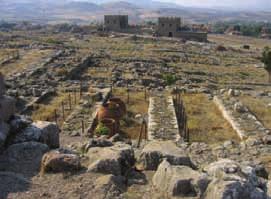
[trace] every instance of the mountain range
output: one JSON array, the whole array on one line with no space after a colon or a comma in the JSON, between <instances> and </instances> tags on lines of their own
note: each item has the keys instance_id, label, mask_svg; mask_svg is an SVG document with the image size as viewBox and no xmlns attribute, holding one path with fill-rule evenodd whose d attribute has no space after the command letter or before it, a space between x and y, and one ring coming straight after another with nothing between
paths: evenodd
<instances>
[{"instance_id":1,"label":"mountain range","mask_svg":"<svg viewBox=\"0 0 271 199\"><path fill-rule=\"evenodd\" d=\"M130 19L130 23L139 23L145 21L154 20L160 16L179 16L183 18L185 22L192 23L209 23L217 21L241 20L248 21L271 21L271 11L247 10L241 10L221 8L206 8L181 6L179 4L163 2L151 0L127 0L123 1L97 0L0 0L0 20L11 21L20 21L25 20L40 23L60 23L64 22L81 23L87 24L91 22L102 22L103 15L108 14L128 14Z\"/></svg>"}]
</instances>

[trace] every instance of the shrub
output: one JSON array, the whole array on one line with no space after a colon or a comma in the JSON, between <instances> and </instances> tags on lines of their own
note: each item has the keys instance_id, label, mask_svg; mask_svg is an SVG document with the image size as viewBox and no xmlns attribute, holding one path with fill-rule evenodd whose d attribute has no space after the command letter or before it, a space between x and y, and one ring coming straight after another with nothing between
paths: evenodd
<instances>
[{"instance_id":1,"label":"shrub","mask_svg":"<svg viewBox=\"0 0 271 199\"><path fill-rule=\"evenodd\" d=\"M109 135L110 131L110 129L103 124L101 123L100 122L95 130L95 134L102 135Z\"/></svg>"}]
</instances>

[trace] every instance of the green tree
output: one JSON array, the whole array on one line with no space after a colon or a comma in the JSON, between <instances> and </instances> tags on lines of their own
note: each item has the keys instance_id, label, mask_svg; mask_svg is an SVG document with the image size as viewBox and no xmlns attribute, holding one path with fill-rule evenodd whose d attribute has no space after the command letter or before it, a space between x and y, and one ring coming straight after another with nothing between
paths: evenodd
<instances>
[{"instance_id":1,"label":"green tree","mask_svg":"<svg viewBox=\"0 0 271 199\"><path fill-rule=\"evenodd\" d=\"M269 78L269 83L271 83L271 49L269 47L265 47L262 53L262 55L261 60L263 64L264 62L264 67L267 72L268 72Z\"/></svg>"}]
</instances>

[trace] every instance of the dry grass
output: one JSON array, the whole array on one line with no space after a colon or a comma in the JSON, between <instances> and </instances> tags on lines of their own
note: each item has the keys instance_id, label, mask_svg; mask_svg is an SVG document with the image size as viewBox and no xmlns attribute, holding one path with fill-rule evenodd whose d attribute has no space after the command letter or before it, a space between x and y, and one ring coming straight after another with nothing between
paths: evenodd
<instances>
[{"instance_id":1,"label":"dry grass","mask_svg":"<svg viewBox=\"0 0 271 199\"><path fill-rule=\"evenodd\" d=\"M141 125L136 122L133 120L137 114L147 114L148 110L148 101L145 101L145 96L144 92L135 91L131 91L130 94L130 99L129 104L126 104L127 108L127 115L121 123L121 129L125 134L126 135L132 139L137 139L140 133ZM114 96L119 97L126 103L127 103L127 94L126 89L114 89L113 92Z\"/></svg>"},{"instance_id":2,"label":"dry grass","mask_svg":"<svg viewBox=\"0 0 271 199\"><path fill-rule=\"evenodd\" d=\"M20 55L20 59L16 60L13 62L5 65L0 68L0 72L1 72L7 75L10 75L17 72L21 72L28 68L33 67L35 67L35 65L39 64L42 58L44 58L53 52L50 50L31 50L29 51L25 51Z\"/></svg>"},{"instance_id":3,"label":"dry grass","mask_svg":"<svg viewBox=\"0 0 271 199\"><path fill-rule=\"evenodd\" d=\"M251 45L254 48L262 48L266 46L270 46L271 44L271 40L261 39L251 37L232 35L219 35L209 34L208 37L209 40L216 43L229 45L238 46L242 46L245 44Z\"/></svg>"},{"instance_id":4,"label":"dry grass","mask_svg":"<svg viewBox=\"0 0 271 199\"><path fill-rule=\"evenodd\" d=\"M271 101L267 99L259 98L255 98L251 96L244 96L240 97L240 99L244 104L245 105L250 109L263 124L265 127L271 129L271 109L268 105Z\"/></svg>"},{"instance_id":5,"label":"dry grass","mask_svg":"<svg viewBox=\"0 0 271 199\"><path fill-rule=\"evenodd\" d=\"M190 130L190 142L205 142L209 144L213 144L226 141L226 140L230 140L239 141L239 139L236 133L226 121L223 117L220 112L212 101L208 100L207 96L203 94L184 94L182 97L184 101L186 109L188 116L188 126Z\"/></svg>"},{"instance_id":6,"label":"dry grass","mask_svg":"<svg viewBox=\"0 0 271 199\"><path fill-rule=\"evenodd\" d=\"M37 104L31 116L34 121L38 120L55 121L55 110L56 110L58 118L58 123L60 127L64 121L63 122L62 106L62 102L64 102L64 108L65 120L71 112L69 105L69 93L61 92L57 92L57 95L48 101L49 102ZM72 110L79 101L79 93L77 93L77 101L75 105L74 95L71 95L72 106Z\"/></svg>"}]
</instances>

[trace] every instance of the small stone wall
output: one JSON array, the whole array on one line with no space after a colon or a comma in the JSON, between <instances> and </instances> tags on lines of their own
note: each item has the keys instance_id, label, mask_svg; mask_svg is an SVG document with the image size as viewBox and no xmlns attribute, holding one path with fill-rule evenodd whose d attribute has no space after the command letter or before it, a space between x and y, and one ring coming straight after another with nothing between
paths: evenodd
<instances>
[{"instance_id":1,"label":"small stone wall","mask_svg":"<svg viewBox=\"0 0 271 199\"><path fill-rule=\"evenodd\" d=\"M244 106L239 102L235 101L225 100L221 97L217 96L214 97L214 102L217 106L223 115L224 118L229 122L232 127L236 132L242 141L243 140L244 140L251 136L258 136L267 134L271 131L267 129L266 129L262 123Z\"/></svg>"},{"instance_id":2,"label":"small stone wall","mask_svg":"<svg viewBox=\"0 0 271 199\"><path fill-rule=\"evenodd\" d=\"M151 140L171 140L176 141L180 139L180 138L177 119L176 115L172 96L168 96L161 95L153 97L150 98L148 114L148 139Z\"/></svg>"}]
</instances>

